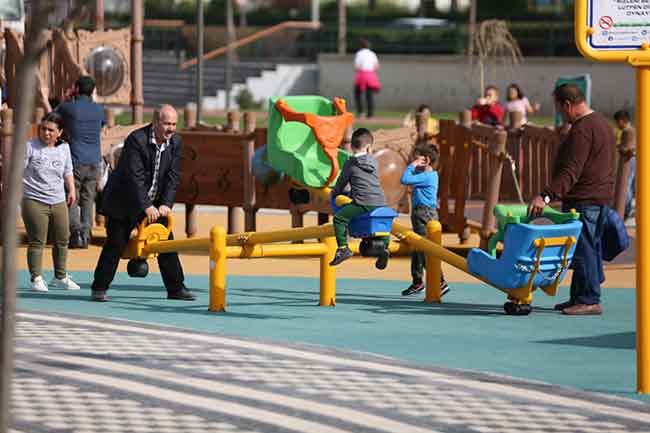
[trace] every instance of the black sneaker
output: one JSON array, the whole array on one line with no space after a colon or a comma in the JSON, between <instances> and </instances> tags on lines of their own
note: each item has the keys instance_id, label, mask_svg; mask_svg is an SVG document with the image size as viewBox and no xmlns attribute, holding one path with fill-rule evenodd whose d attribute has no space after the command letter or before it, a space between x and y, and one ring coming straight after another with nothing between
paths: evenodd
<instances>
[{"instance_id":1,"label":"black sneaker","mask_svg":"<svg viewBox=\"0 0 650 433\"><path fill-rule=\"evenodd\" d=\"M382 270L386 268L388 263L389 257L389 252L386 250L384 250L381 255L377 258L375 265L376 269Z\"/></svg>"},{"instance_id":2,"label":"black sneaker","mask_svg":"<svg viewBox=\"0 0 650 433\"><path fill-rule=\"evenodd\" d=\"M420 284L413 283L406 289L401 292L402 296L407 296L415 294L420 292L424 290L426 288L425 287L424 283L418 283Z\"/></svg>"},{"instance_id":3,"label":"black sneaker","mask_svg":"<svg viewBox=\"0 0 650 433\"><path fill-rule=\"evenodd\" d=\"M441 283L441 298L450 291L450 288L447 282L443 280Z\"/></svg>"},{"instance_id":4,"label":"black sneaker","mask_svg":"<svg viewBox=\"0 0 650 433\"><path fill-rule=\"evenodd\" d=\"M347 247L342 247L338 248L333 259L329 264L331 266L335 266L352 257L353 256L353 252Z\"/></svg>"}]
</instances>

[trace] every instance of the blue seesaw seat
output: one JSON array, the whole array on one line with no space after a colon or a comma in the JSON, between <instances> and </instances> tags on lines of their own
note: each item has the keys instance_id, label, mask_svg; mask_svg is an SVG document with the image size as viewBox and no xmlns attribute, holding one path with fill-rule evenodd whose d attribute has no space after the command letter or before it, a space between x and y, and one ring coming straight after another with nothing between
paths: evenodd
<instances>
[{"instance_id":1,"label":"blue seesaw seat","mask_svg":"<svg viewBox=\"0 0 650 433\"><path fill-rule=\"evenodd\" d=\"M394 218L398 216L397 212L391 208L387 207L379 207L370 212L358 216L352 219L348 227L349 235L355 238L367 238L390 235ZM335 197L332 197L330 202L334 215L344 206L336 206Z\"/></svg>"},{"instance_id":2,"label":"blue seesaw seat","mask_svg":"<svg viewBox=\"0 0 650 433\"><path fill-rule=\"evenodd\" d=\"M574 253L577 241L583 224L576 220L564 224L542 225L520 224L506 224L505 229L503 247L503 252L500 258L493 257L481 249L472 249L468 256L468 268L470 272L500 289L506 291L521 289L530 295L538 287L543 289L550 295L554 295L560 282L566 273Z\"/></svg>"},{"instance_id":3,"label":"blue seesaw seat","mask_svg":"<svg viewBox=\"0 0 650 433\"><path fill-rule=\"evenodd\" d=\"M360 215L351 220L349 227L349 232L352 237L359 238L364 238L376 236L385 236L391 233L394 218L398 215L396 211L388 207L380 207L368 213Z\"/></svg>"}]
</instances>

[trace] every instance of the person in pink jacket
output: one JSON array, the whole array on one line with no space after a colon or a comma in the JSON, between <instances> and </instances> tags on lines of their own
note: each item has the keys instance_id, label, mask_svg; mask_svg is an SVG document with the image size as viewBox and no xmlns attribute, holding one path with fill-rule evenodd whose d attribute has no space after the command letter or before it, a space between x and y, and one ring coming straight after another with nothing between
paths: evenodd
<instances>
[{"instance_id":1,"label":"person in pink jacket","mask_svg":"<svg viewBox=\"0 0 650 433\"><path fill-rule=\"evenodd\" d=\"M354 86L355 88L355 100L357 113L359 117L364 117L364 111L362 100L362 94L365 93L367 112L366 110L365 115L369 118L374 115L374 93L380 90L381 86L376 72L379 67L377 55L370 49L370 43L366 40L361 40L360 44L361 48L355 55L354 65L356 73Z\"/></svg>"}]
</instances>

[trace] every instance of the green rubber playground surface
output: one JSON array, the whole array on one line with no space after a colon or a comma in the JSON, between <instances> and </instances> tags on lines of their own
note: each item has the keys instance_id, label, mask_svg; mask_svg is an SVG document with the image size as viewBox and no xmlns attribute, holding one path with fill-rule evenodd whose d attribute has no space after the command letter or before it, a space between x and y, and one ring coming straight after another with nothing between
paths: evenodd
<instances>
[{"instance_id":1,"label":"green rubber playground surface","mask_svg":"<svg viewBox=\"0 0 650 433\"><path fill-rule=\"evenodd\" d=\"M586 390L635 397L635 291L631 289L606 289L603 296L604 315L599 317L567 317L551 310L554 303L566 299L567 287L561 288L558 298L550 298L540 292L535 299L533 313L527 317L511 317L503 315L504 294L483 285L456 283L441 305L423 304L422 296L400 297L400 291L408 284L374 280L338 280L336 308L318 306L318 278L228 277L228 313L208 313L207 276L188 276L186 283L199 297L195 302L167 301L159 275L151 275L145 279L131 279L125 274L119 274L109 294L110 303L88 302L91 273L74 273L75 280L83 286L80 292L53 290L45 294L30 292L28 274L23 271L18 275L20 310L59 312L101 317L108 317L187 328L195 330L287 342L299 342L372 353L429 365L489 372Z\"/></svg>"}]
</instances>

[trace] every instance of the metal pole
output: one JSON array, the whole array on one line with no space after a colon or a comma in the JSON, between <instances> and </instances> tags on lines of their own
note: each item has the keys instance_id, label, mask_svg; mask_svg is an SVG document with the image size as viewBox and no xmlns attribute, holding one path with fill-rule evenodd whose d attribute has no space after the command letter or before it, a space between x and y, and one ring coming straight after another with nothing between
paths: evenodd
<instances>
[{"instance_id":1,"label":"metal pole","mask_svg":"<svg viewBox=\"0 0 650 433\"><path fill-rule=\"evenodd\" d=\"M196 80L196 120L200 125L202 118L203 87L203 65L204 43L204 7L203 0L197 0L197 57Z\"/></svg>"},{"instance_id":2,"label":"metal pole","mask_svg":"<svg viewBox=\"0 0 650 433\"><path fill-rule=\"evenodd\" d=\"M338 55L345 55L347 51L347 19L346 0L337 0L338 4Z\"/></svg>"},{"instance_id":3,"label":"metal pole","mask_svg":"<svg viewBox=\"0 0 650 433\"><path fill-rule=\"evenodd\" d=\"M231 45L234 41L234 35L235 31L234 24L234 17L232 0L226 0L226 14L227 36L227 50L225 66L225 109L229 110L231 106L231 99L232 77L233 55L233 51Z\"/></svg>"},{"instance_id":4,"label":"metal pole","mask_svg":"<svg viewBox=\"0 0 650 433\"><path fill-rule=\"evenodd\" d=\"M131 0L132 26L131 58L132 78L132 98L131 102L132 108L132 123L139 124L143 123L143 108L144 104L143 91L143 0Z\"/></svg>"},{"instance_id":5,"label":"metal pole","mask_svg":"<svg viewBox=\"0 0 650 433\"><path fill-rule=\"evenodd\" d=\"M25 142L28 126L35 105L36 72L41 54L46 43L42 30L46 24L48 15L43 1L33 0L31 22L24 43L24 55L17 72L18 81L17 85L19 98L16 111L16 125L10 161L7 161L9 172L7 190L3 198L5 204L0 211L0 220L5 224L2 233L2 244L3 248L0 287L2 294L2 327L0 331L0 433L8 433L10 423L10 413L11 389L14 367L14 340L15 330L17 234L13 227L18 215L18 204L20 197L24 164Z\"/></svg>"},{"instance_id":6,"label":"metal pole","mask_svg":"<svg viewBox=\"0 0 650 433\"><path fill-rule=\"evenodd\" d=\"M647 146L650 146L650 100L647 96L650 91L650 66L637 66L637 123L638 127L637 158L638 167L637 172L637 248L636 301L637 309L636 313L637 319L636 345L637 349L637 391L642 394L650 394L650 272L650 150Z\"/></svg>"},{"instance_id":7,"label":"metal pole","mask_svg":"<svg viewBox=\"0 0 650 433\"><path fill-rule=\"evenodd\" d=\"M311 20L314 25L320 21L319 10L319 0L311 0Z\"/></svg>"}]
</instances>

